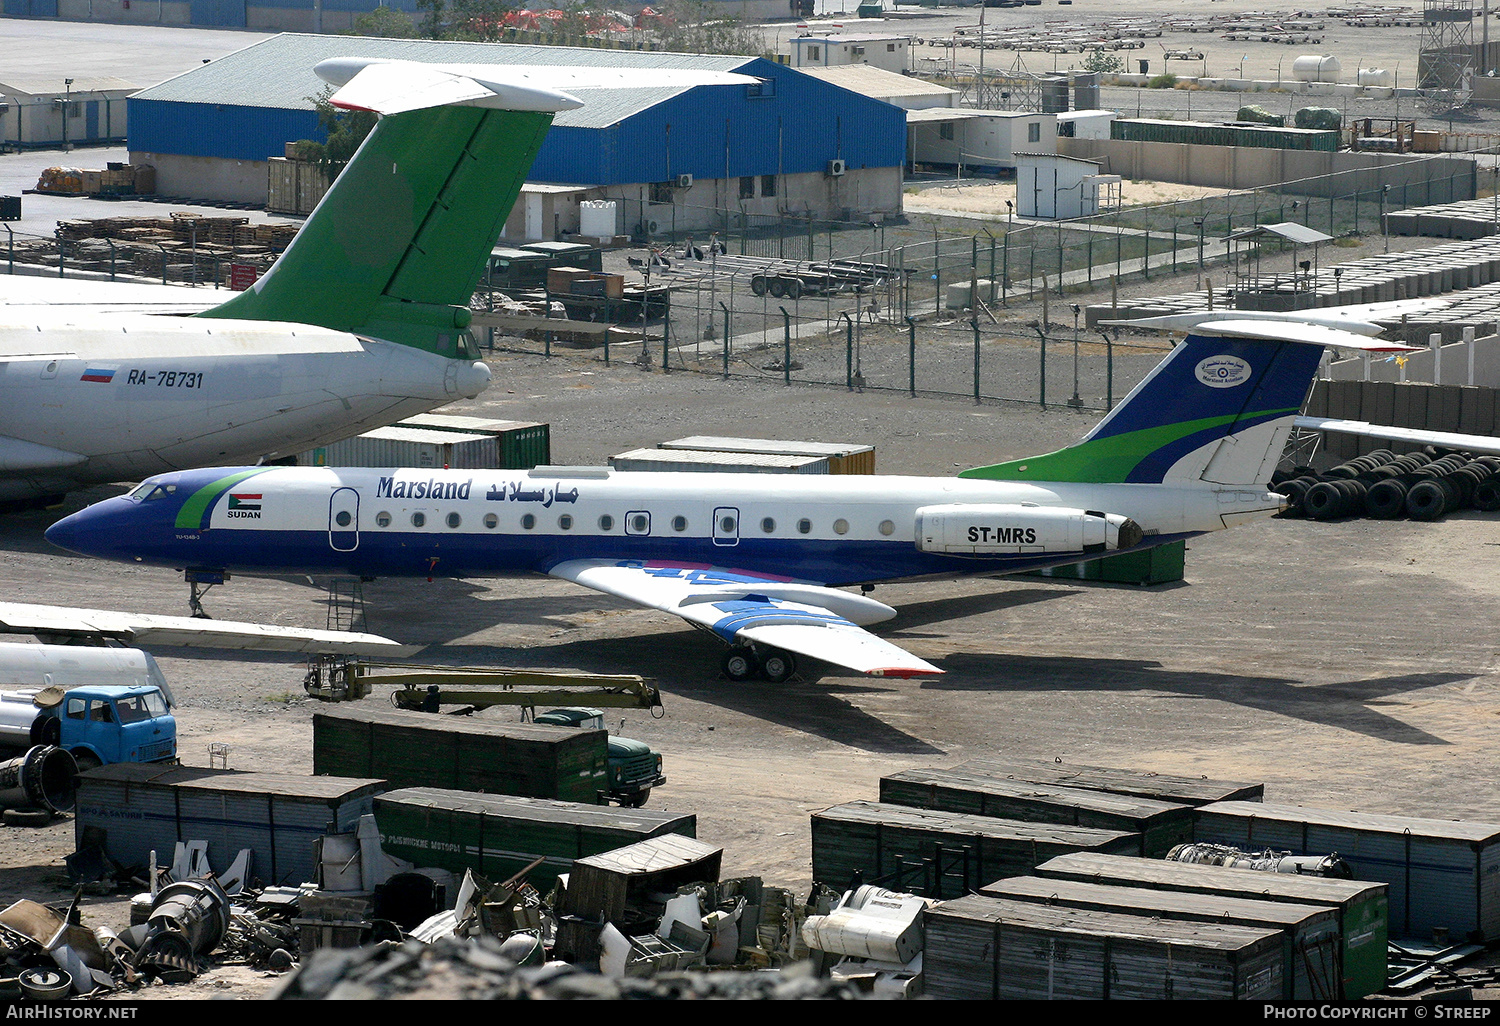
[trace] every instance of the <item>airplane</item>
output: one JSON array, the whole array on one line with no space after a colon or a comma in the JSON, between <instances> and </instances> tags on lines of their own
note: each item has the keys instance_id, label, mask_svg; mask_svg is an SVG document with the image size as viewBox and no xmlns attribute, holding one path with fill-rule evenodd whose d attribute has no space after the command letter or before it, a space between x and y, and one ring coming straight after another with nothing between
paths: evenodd
<instances>
[{"instance_id":1,"label":"airplane","mask_svg":"<svg viewBox=\"0 0 1500 1026\"><path fill-rule=\"evenodd\" d=\"M29 277L4 282L0 304L0 504L51 504L78 487L204 465L275 460L477 394L491 381L468 327L470 297L555 113L584 104L561 87L592 91L651 86L730 85L757 81L740 74L676 70L453 66L339 57L319 64L314 71L339 88L330 99L338 107L378 111L380 120L279 259L251 288L213 306L156 285L56 284Z\"/></svg>"},{"instance_id":2,"label":"airplane","mask_svg":"<svg viewBox=\"0 0 1500 1026\"><path fill-rule=\"evenodd\" d=\"M871 585L894 581L1019 573L1172 542L1279 513L1286 499L1267 487L1327 346L1372 352L1411 351L1412 347L1325 325L1234 317L1232 312L1199 322L1165 359L1079 442L1056 452L964 471L955 478L618 472L607 468L543 467L522 471L246 467L189 471L151 477L128 495L107 499L55 523L47 540L72 552L132 563L206 572L485 577L542 573L681 617L729 645L721 667L730 680L786 681L803 655L873 676L918 677L943 670L864 629L895 615L895 609L868 596Z\"/></svg>"}]
</instances>

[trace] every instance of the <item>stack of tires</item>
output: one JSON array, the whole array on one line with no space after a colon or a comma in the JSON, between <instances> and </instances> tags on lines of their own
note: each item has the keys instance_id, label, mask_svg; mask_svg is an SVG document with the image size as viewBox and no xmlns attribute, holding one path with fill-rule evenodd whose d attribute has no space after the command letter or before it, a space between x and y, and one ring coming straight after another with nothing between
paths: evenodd
<instances>
[{"instance_id":1,"label":"stack of tires","mask_svg":"<svg viewBox=\"0 0 1500 1026\"><path fill-rule=\"evenodd\" d=\"M1470 508L1483 511L1500 511L1500 457L1452 453L1441 455L1430 447L1423 452L1398 456L1388 450L1379 450L1338 465L1319 477L1309 468L1301 467L1272 476L1272 489L1288 496L1289 505L1283 516L1328 520L1360 515L1381 519L1394 519L1404 515L1416 520L1435 520L1454 511Z\"/></svg>"}]
</instances>

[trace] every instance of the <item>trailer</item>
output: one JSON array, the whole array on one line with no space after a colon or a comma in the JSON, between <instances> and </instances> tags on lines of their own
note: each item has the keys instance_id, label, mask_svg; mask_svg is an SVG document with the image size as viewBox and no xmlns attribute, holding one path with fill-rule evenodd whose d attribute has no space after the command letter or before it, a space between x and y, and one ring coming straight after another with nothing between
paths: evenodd
<instances>
[{"instance_id":1,"label":"trailer","mask_svg":"<svg viewBox=\"0 0 1500 1026\"><path fill-rule=\"evenodd\" d=\"M864 292L900 278L903 273L884 264L855 260L835 259L830 261L771 266L751 277L751 290L758 297L768 294L777 298L797 299L810 295L828 295L852 292Z\"/></svg>"}]
</instances>

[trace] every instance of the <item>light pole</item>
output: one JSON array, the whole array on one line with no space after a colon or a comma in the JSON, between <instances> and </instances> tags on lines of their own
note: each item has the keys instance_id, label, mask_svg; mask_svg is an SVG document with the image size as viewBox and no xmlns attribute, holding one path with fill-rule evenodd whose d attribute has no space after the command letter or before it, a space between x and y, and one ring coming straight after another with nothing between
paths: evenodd
<instances>
[{"instance_id":1,"label":"light pole","mask_svg":"<svg viewBox=\"0 0 1500 1026\"><path fill-rule=\"evenodd\" d=\"M74 82L74 78L65 78L65 95L62 112L62 145L65 152L68 147L68 139L67 135L69 106L70 102L71 86Z\"/></svg>"},{"instance_id":2,"label":"light pole","mask_svg":"<svg viewBox=\"0 0 1500 1026\"><path fill-rule=\"evenodd\" d=\"M1082 402L1079 392L1079 319L1082 308L1077 304L1070 304L1073 315L1073 369L1074 387L1072 397L1066 402L1070 407L1081 408Z\"/></svg>"},{"instance_id":3,"label":"light pole","mask_svg":"<svg viewBox=\"0 0 1500 1026\"><path fill-rule=\"evenodd\" d=\"M1201 217L1194 218L1194 223L1197 229L1198 239L1198 266L1201 272L1204 266L1204 231L1205 219Z\"/></svg>"}]
</instances>

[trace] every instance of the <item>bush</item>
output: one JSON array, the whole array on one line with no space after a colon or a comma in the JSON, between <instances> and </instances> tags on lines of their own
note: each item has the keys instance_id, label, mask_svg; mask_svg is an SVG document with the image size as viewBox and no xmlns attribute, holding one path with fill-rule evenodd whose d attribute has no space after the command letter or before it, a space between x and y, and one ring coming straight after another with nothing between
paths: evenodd
<instances>
[{"instance_id":1,"label":"bush","mask_svg":"<svg viewBox=\"0 0 1500 1026\"><path fill-rule=\"evenodd\" d=\"M1149 79L1146 84L1146 88L1161 89L1167 89L1174 88L1178 81L1177 76L1170 72L1155 76Z\"/></svg>"},{"instance_id":2,"label":"bush","mask_svg":"<svg viewBox=\"0 0 1500 1026\"><path fill-rule=\"evenodd\" d=\"M1096 49L1083 61L1083 69L1091 73L1114 74L1122 72L1125 67L1124 59L1116 54L1108 53L1101 49Z\"/></svg>"}]
</instances>

